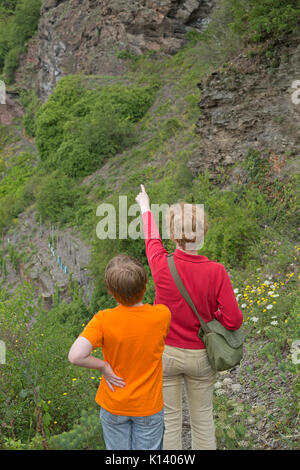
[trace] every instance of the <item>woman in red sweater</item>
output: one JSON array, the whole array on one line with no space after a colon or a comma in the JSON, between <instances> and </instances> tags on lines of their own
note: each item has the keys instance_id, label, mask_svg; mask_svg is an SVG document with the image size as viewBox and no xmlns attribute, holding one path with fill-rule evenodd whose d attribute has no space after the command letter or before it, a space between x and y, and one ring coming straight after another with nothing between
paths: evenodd
<instances>
[{"instance_id":1,"label":"woman in red sweater","mask_svg":"<svg viewBox=\"0 0 300 470\"><path fill-rule=\"evenodd\" d=\"M171 312L171 322L170 329L165 341L165 348L163 356L163 385L165 420L164 450L175 449L182 450L182 386L184 382L189 408L192 438L192 449L207 450L216 449L215 430L213 419L213 389L216 375L209 363L204 344L198 336L200 326L199 321L194 312L182 297L171 275L167 260L168 253L163 244L153 214L150 209L150 201L143 185L141 185L142 190L136 199L141 209L143 222L147 257L155 285L155 303L167 305ZM242 325L243 317L237 303L229 277L223 265L198 254L197 249L190 249L194 238L184 232L185 221L182 228L176 226L179 219L172 212L173 205L170 209L170 236L176 243L176 249L173 255L177 270L196 308L202 315L204 321L208 322L215 318L231 331L237 329ZM196 211L190 210L193 205L181 203L180 207L189 215L191 228L196 226ZM207 229L204 223L204 236Z\"/></svg>"}]
</instances>

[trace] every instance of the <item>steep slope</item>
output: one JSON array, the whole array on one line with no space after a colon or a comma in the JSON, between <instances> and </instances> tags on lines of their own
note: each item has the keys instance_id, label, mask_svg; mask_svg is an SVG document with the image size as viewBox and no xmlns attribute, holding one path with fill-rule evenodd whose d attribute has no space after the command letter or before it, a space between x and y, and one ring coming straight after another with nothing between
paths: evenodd
<instances>
[{"instance_id":1,"label":"steep slope","mask_svg":"<svg viewBox=\"0 0 300 470\"><path fill-rule=\"evenodd\" d=\"M22 338L41 384L41 411L29 398L19 397L19 386L24 374L16 369L7 383L9 400L12 389L14 401L11 411L4 405L4 434L12 439L5 441L5 447L34 448L40 444L39 436L31 426L33 413L37 410L50 422L48 430L62 447L66 445L64 432L72 429L82 410L82 399L93 406L96 381L86 370L81 375L66 365L66 344L73 341L83 325L97 309L113 305L106 293L103 278L105 264L116 252L126 252L146 262L143 240L98 240L96 234L96 209L100 203L111 203L118 207L118 195L128 195L128 206L134 199L141 182L145 184L153 203L171 203L179 199L206 203L211 220L206 254L224 263L230 274L245 321L247 336L244 359L241 367L219 376L214 397L218 445L219 449L282 449L297 448L297 369L291 359L293 341L299 337L299 306L296 287L300 247L297 243L299 212L298 158L300 103L292 101L293 85L299 76L299 36L295 34L249 46L227 28L231 18L221 10L208 38L193 31L185 47L178 50L163 49L184 39L181 28L177 37L173 30L181 14L185 31L197 21L198 9L187 15L188 7L197 2L158 2L170 8L161 28L153 21L154 2L138 2L143 8L143 33L137 29L136 17L121 27L121 6L133 12L137 3L107 2L46 0L38 33L30 43L26 59L16 76L28 90L35 87L44 101L54 91L58 79L69 72L83 72L85 86L90 90L114 84L153 85L156 100L134 128L131 144L121 151L106 157L98 170L84 178L68 178L63 196L71 195L80 201L80 207L71 206L69 219L42 223L38 209L40 185L55 180L47 199L54 199L57 190L54 172L43 169L32 138L24 135L22 116L27 109L21 110L17 97L9 104L4 126L0 126L0 196L0 223L9 215L0 246L0 282L18 301L18 312L25 302L14 294L26 279L34 285L35 308L42 298L49 313L36 309L40 313L35 340ZM190 449L188 411L184 409L184 449ZM114 8L116 30L124 34L122 42L104 21L113 22L109 8ZM155 44L164 54L131 56L151 49L155 37ZM154 285L150 275L145 301L152 302L154 298ZM84 290L74 293L69 277L70 271ZM99 41L95 18L100 22L106 35ZM56 210L63 215L66 201L62 198ZM58 103L57 108L65 119L65 104ZM108 6L104 16L98 16L103 5ZM0 312L6 313L6 304L0 302ZM103 38L116 40L113 46ZM13 207L12 214L7 214L6 207ZM29 319L33 330L35 316ZM77 427L78 435L86 435ZM26 150L26 159L19 154ZM169 250L174 246L166 240Z\"/></svg>"}]
</instances>

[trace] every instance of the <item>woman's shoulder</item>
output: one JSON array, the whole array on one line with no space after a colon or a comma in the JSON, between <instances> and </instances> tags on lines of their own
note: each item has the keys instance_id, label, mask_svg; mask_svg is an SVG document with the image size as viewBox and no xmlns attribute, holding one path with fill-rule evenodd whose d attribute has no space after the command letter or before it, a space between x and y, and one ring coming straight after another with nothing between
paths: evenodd
<instances>
[{"instance_id":1,"label":"woman's shoulder","mask_svg":"<svg viewBox=\"0 0 300 470\"><path fill-rule=\"evenodd\" d=\"M224 265L218 261L217 260L209 259L209 258L207 259L209 263L208 263L211 268L214 269L221 271L226 271L226 269Z\"/></svg>"},{"instance_id":2,"label":"woman's shoulder","mask_svg":"<svg viewBox=\"0 0 300 470\"><path fill-rule=\"evenodd\" d=\"M217 278L222 279L229 276L230 277L228 272L227 269L224 264L215 260L208 260L210 261L207 265L207 266L211 273L213 273Z\"/></svg>"}]
</instances>

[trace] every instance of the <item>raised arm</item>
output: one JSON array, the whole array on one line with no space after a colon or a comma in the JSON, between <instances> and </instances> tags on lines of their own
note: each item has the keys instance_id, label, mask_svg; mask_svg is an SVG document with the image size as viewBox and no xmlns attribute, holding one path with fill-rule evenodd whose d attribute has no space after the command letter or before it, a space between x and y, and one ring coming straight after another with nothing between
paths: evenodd
<instances>
[{"instance_id":1,"label":"raised arm","mask_svg":"<svg viewBox=\"0 0 300 470\"><path fill-rule=\"evenodd\" d=\"M168 254L167 250L163 246L157 225L153 214L150 208L150 202L149 197L146 192L144 185L141 185L141 191L136 198L136 200L140 207L142 216L143 223L146 253L150 268L153 276L159 268L162 257L164 257Z\"/></svg>"},{"instance_id":2,"label":"raised arm","mask_svg":"<svg viewBox=\"0 0 300 470\"><path fill-rule=\"evenodd\" d=\"M143 184L141 184L141 191L136 198L136 202L139 204L141 211L142 215L145 212L150 211L150 202L149 197L146 192L145 188Z\"/></svg>"}]
</instances>

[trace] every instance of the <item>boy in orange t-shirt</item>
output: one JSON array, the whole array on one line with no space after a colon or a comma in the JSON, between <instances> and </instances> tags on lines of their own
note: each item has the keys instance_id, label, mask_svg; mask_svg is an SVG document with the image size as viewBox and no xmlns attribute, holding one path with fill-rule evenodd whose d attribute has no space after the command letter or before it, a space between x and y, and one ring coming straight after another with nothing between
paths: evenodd
<instances>
[{"instance_id":1,"label":"boy in orange t-shirt","mask_svg":"<svg viewBox=\"0 0 300 470\"><path fill-rule=\"evenodd\" d=\"M162 378L162 355L164 348L164 341L169 329L171 314L168 308L163 305L142 304L147 282L147 275L143 266L138 260L126 255L118 255L109 262L106 268L106 284L109 294L115 298L119 304L116 308L99 311L86 326L69 351L69 361L75 365L100 370L104 379L100 383L95 400L101 407L100 415L105 443L108 450L161 450L164 428ZM101 346L104 360L91 356L92 350Z\"/></svg>"}]
</instances>

